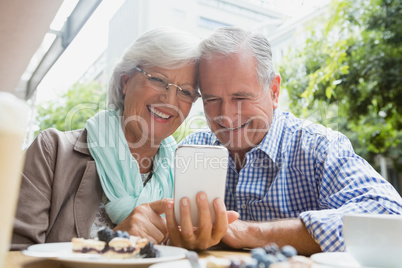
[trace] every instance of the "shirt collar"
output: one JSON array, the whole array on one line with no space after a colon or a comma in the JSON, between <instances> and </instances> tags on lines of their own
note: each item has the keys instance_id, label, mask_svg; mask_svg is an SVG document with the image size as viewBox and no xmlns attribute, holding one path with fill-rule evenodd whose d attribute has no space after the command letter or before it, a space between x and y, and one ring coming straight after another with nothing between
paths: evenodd
<instances>
[{"instance_id":1,"label":"shirt collar","mask_svg":"<svg viewBox=\"0 0 402 268\"><path fill-rule=\"evenodd\" d=\"M211 131L212 135L211 136L211 142L210 144L222 146L221 142L217 139L216 135Z\"/></svg>"},{"instance_id":2,"label":"shirt collar","mask_svg":"<svg viewBox=\"0 0 402 268\"><path fill-rule=\"evenodd\" d=\"M274 115L273 120L269 129L267 133L259 145L252 149L251 152L258 150L262 151L270 157L275 164L277 164L279 157L279 152L282 138L282 134L284 127L286 115L278 109L274 109Z\"/></svg>"}]
</instances>

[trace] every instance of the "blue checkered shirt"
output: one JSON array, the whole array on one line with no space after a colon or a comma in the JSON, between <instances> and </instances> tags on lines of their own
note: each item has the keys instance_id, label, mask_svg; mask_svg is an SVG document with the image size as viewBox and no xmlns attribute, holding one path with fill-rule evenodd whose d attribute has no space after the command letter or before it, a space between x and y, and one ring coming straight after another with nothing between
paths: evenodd
<instances>
[{"instance_id":1,"label":"blue checkered shirt","mask_svg":"<svg viewBox=\"0 0 402 268\"><path fill-rule=\"evenodd\" d=\"M363 213L402 214L402 199L393 186L383 178L363 159L355 154L350 141L342 134L318 124L296 118L293 114L276 109L274 113L274 120L268 132L260 144L247 153L245 166L238 173L232 156L230 154L226 186L225 204L228 210L234 210L240 213L240 219L246 221L267 221L275 219L292 218L301 218L311 235L320 246L323 251L344 251L345 247L342 235L342 216L347 213L356 212ZM219 141L208 128L194 133L183 140L180 144L195 144L220 145Z\"/></svg>"}]
</instances>

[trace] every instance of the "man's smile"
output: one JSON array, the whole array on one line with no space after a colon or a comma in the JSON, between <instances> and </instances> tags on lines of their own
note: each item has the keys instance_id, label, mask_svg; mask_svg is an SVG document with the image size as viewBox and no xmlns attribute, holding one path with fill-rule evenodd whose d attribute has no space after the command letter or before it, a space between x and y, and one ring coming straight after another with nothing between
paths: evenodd
<instances>
[{"instance_id":1,"label":"man's smile","mask_svg":"<svg viewBox=\"0 0 402 268\"><path fill-rule=\"evenodd\" d=\"M226 127L221 124L217 123L224 129L230 131L235 131L245 127L246 126L251 123L251 120L237 127L233 128Z\"/></svg>"}]
</instances>

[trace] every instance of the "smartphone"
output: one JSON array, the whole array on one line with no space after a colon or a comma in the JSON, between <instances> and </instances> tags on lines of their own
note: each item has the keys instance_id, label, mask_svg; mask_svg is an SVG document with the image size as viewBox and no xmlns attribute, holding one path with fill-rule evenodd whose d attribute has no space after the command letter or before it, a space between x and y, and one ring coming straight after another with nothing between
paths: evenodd
<instances>
[{"instance_id":1,"label":"smartphone","mask_svg":"<svg viewBox=\"0 0 402 268\"><path fill-rule=\"evenodd\" d=\"M219 197L224 201L227 171L228 165L228 152L226 148L222 146L194 145L181 145L176 149L175 154L174 181L174 210L177 223L180 225L180 200L184 197L190 198L191 217L193 226L198 226L198 211L196 201L196 194L203 190L207 195L208 200L210 204L210 210L213 222L215 221L214 209L212 204L213 200Z\"/></svg>"}]
</instances>

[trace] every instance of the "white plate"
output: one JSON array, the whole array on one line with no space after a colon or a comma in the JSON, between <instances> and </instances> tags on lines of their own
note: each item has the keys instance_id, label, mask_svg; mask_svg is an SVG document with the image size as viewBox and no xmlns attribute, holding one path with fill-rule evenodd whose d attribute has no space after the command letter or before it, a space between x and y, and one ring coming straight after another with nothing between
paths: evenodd
<instances>
[{"instance_id":1,"label":"white plate","mask_svg":"<svg viewBox=\"0 0 402 268\"><path fill-rule=\"evenodd\" d=\"M185 259L186 260L181 260L168 262L158 263L152 265L148 268L173 268L171 267L178 268L192 268L191 264L189 260ZM201 268L205 268L206 266L206 262L204 259L200 259L199 261L200 265Z\"/></svg>"},{"instance_id":2,"label":"white plate","mask_svg":"<svg viewBox=\"0 0 402 268\"><path fill-rule=\"evenodd\" d=\"M125 259L120 259L104 258L97 254L80 254L72 253L72 244L69 242L64 242L62 243L49 243L33 245L27 248L27 250L22 251L23 254L28 256L39 257L53 258L58 261L62 262L64 266L71 267L89 267L122 267L126 266L145 267L155 263L171 261L177 260L185 258L186 249L175 247L158 245L154 246L161 252L161 257L155 258L137 259L133 258Z\"/></svg>"},{"instance_id":3,"label":"white plate","mask_svg":"<svg viewBox=\"0 0 402 268\"><path fill-rule=\"evenodd\" d=\"M317 264L327 265L332 267L353 268L375 268L373 267L369 267L360 265L349 253L345 252L324 252L322 253L318 253L314 254L310 257L313 262Z\"/></svg>"}]
</instances>

